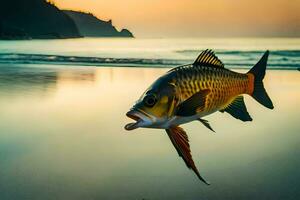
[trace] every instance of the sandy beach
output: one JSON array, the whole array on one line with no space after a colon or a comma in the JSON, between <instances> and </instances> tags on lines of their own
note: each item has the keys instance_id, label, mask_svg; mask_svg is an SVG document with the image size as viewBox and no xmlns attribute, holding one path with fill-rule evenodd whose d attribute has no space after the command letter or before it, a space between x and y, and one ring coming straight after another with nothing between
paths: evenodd
<instances>
[{"instance_id":1,"label":"sandy beach","mask_svg":"<svg viewBox=\"0 0 300 200\"><path fill-rule=\"evenodd\" d=\"M169 69L112 67L96 67L1 64L0 79L0 188L3 199L145 199L293 199L300 194L298 188L300 177L298 171L300 164L298 157L300 152L299 143L300 139L299 132L300 73L295 70L268 70L265 82L266 88L274 103L275 110L265 109L249 96L245 100L253 122L244 123L233 118L227 114L216 113L207 117L216 133L211 132L198 122L189 123L184 126L190 138L193 157L201 173L213 185L207 186L200 182L182 161L163 130L142 129L126 132L123 127L130 121L124 114L151 82Z\"/></svg>"}]
</instances>

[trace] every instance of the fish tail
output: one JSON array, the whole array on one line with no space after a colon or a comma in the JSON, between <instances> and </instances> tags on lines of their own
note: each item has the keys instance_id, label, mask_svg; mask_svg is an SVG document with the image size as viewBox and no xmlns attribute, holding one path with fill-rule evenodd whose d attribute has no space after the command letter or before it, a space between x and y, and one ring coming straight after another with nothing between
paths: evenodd
<instances>
[{"instance_id":1,"label":"fish tail","mask_svg":"<svg viewBox=\"0 0 300 200\"><path fill-rule=\"evenodd\" d=\"M265 74L267 63L269 52L270 51L266 51L262 57L254 67L247 73L249 82L249 91L248 93L256 100L261 104L266 107L270 109L274 108L273 104L264 87L263 81Z\"/></svg>"}]
</instances>

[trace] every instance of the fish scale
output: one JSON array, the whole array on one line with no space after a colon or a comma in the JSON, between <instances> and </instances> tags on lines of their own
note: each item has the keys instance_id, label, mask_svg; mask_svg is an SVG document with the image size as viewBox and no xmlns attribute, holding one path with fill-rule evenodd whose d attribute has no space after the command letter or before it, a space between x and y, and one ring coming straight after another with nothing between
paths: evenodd
<instances>
[{"instance_id":1,"label":"fish scale","mask_svg":"<svg viewBox=\"0 0 300 200\"><path fill-rule=\"evenodd\" d=\"M174 76L173 83L179 87L181 101L184 101L196 93L202 90L210 89L210 93L207 97L207 101L205 105L205 111L210 111L215 109L222 108L229 104L232 99L238 95L242 93L247 93L248 89L249 80L247 75L235 72L230 71L226 69L220 69L215 67L199 66L196 67L192 65L188 65L190 66L179 67L176 69L171 71L170 76Z\"/></svg>"}]
</instances>

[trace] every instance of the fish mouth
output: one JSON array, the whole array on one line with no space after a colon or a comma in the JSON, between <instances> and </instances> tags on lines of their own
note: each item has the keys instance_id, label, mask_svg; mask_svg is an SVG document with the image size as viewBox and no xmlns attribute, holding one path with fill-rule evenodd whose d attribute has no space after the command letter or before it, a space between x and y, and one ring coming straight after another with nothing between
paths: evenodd
<instances>
[{"instance_id":1,"label":"fish mouth","mask_svg":"<svg viewBox=\"0 0 300 200\"><path fill-rule=\"evenodd\" d=\"M144 120L142 119L143 115L141 112L134 110L130 110L130 111L126 113L126 116L134 120L135 120L135 122L126 124L124 128L128 131L133 130L139 127L139 126Z\"/></svg>"}]
</instances>

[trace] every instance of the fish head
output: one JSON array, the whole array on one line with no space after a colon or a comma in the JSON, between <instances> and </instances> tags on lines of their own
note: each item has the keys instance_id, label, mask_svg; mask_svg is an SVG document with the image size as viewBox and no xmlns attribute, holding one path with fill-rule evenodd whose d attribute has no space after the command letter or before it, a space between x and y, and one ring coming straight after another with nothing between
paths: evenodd
<instances>
[{"instance_id":1,"label":"fish head","mask_svg":"<svg viewBox=\"0 0 300 200\"><path fill-rule=\"evenodd\" d=\"M126 114L126 116L136 121L134 123L130 123L125 126L125 130L132 130L140 127L147 128L160 128L171 118L174 113L174 109L176 102L176 95L175 86L170 83L161 83L159 84L155 83L146 90L132 108Z\"/></svg>"}]
</instances>

